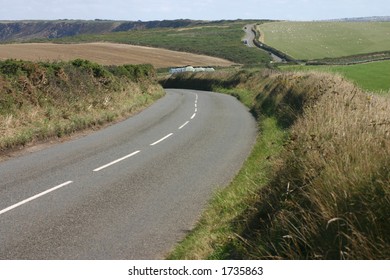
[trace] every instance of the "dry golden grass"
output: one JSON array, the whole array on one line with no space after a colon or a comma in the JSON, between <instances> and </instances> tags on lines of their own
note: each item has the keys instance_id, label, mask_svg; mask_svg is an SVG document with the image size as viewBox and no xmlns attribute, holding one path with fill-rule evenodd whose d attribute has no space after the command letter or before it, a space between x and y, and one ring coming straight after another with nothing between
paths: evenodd
<instances>
[{"instance_id":1,"label":"dry golden grass","mask_svg":"<svg viewBox=\"0 0 390 280\"><path fill-rule=\"evenodd\" d=\"M229 66L234 63L224 59L207 56L156 48L102 42L102 43L64 44L39 43L13 44L0 45L0 59L18 59L32 61L67 61L79 58L85 59L105 65L142 64L151 64L157 68L172 67L188 65L201 66Z\"/></svg>"},{"instance_id":2,"label":"dry golden grass","mask_svg":"<svg viewBox=\"0 0 390 280\"><path fill-rule=\"evenodd\" d=\"M258 117L262 132L258 142L272 133L264 124L270 119L276 119L279 127L287 130L290 136L285 143L281 154L276 157L269 151L265 151L267 157L250 159L244 167L246 180L237 180L223 192L219 193L215 201L226 199L210 207L195 230L170 257L174 258L271 259L390 259L390 98L368 94L340 76L321 73L282 73L268 70L261 73L240 72L235 75L226 74L224 78L218 74L197 74L171 78L169 84L173 87L175 79L181 87L184 83L199 88L229 88L228 92L248 100L254 114ZM275 171L265 174L261 161L273 161ZM255 161L259 160L258 168L250 169ZM237 197L232 200L231 189ZM223 205L229 205L227 212ZM278 141L272 140L272 146ZM245 211L240 207L245 204Z\"/></svg>"},{"instance_id":3,"label":"dry golden grass","mask_svg":"<svg viewBox=\"0 0 390 280\"><path fill-rule=\"evenodd\" d=\"M283 156L283 163L273 180L261 193L261 200L265 204L259 208L256 227L265 246L259 250L251 248L256 255L263 257L297 259L305 258L314 259L384 259L390 256L389 222L390 194L390 99L368 94L339 76L315 73L296 73L277 75L273 78L279 81L279 87L271 90L277 108L276 113L284 125L286 116L294 121L289 123L291 135ZM286 115L282 112L290 109L293 113Z\"/></svg>"}]
</instances>

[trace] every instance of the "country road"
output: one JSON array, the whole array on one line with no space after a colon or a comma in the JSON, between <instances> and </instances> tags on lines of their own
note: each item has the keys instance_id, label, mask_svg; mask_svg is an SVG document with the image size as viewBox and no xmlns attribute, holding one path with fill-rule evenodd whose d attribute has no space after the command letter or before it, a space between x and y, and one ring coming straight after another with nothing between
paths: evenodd
<instances>
[{"instance_id":1,"label":"country road","mask_svg":"<svg viewBox=\"0 0 390 280\"><path fill-rule=\"evenodd\" d=\"M234 176L249 153L256 136L256 123L245 107L231 96L209 92L169 89L166 96L138 115L87 136L0 163L0 259L161 259L193 227L211 195L219 187L226 185Z\"/></svg>"},{"instance_id":2,"label":"country road","mask_svg":"<svg viewBox=\"0 0 390 280\"><path fill-rule=\"evenodd\" d=\"M245 36L243 40L245 41L247 46L253 48L251 47L255 47L254 42L253 42L255 38L255 34L253 33L252 29L254 26L254 24L249 24L244 27Z\"/></svg>"},{"instance_id":3,"label":"country road","mask_svg":"<svg viewBox=\"0 0 390 280\"><path fill-rule=\"evenodd\" d=\"M245 33L245 36L243 40L247 42L246 45L249 47L256 47L255 43L254 42L255 38L255 34L253 31L254 26L255 28L255 24L247 24L243 29ZM283 62L283 58L280 57L276 54L269 51L268 51L270 56L271 56L273 62L279 63Z\"/></svg>"}]
</instances>

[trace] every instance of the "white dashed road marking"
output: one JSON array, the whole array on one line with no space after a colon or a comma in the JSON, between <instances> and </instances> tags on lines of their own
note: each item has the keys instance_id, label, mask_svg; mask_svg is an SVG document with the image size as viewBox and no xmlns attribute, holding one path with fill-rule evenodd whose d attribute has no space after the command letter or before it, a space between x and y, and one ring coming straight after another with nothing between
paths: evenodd
<instances>
[{"instance_id":1,"label":"white dashed road marking","mask_svg":"<svg viewBox=\"0 0 390 280\"><path fill-rule=\"evenodd\" d=\"M0 215L1 215L24 204L25 204L45 195L73 183L73 181L69 181L52 188L31 197L13 205L2 210L0 210ZM101 171L102 170L113 165L131 157L141 152L142 151L138 150L134 152L123 157L113 161L107 164L93 170L95 172ZM151 144L150 145L150 146L154 146L160 143L173 135L173 133L171 133ZM196 116L198 109L198 104L197 106L198 98L198 94L196 94L195 105L195 113L191 116L191 120L193 120ZM180 130L190 123L190 121L186 121L185 123L178 128Z\"/></svg>"},{"instance_id":2,"label":"white dashed road marking","mask_svg":"<svg viewBox=\"0 0 390 280\"><path fill-rule=\"evenodd\" d=\"M72 183L74 182L70 181L69 181L62 184L45 191L31 197L13 205L0 211L0 215L1 215L7 212L20 206L36 199L49 193L59 189Z\"/></svg>"},{"instance_id":3,"label":"white dashed road marking","mask_svg":"<svg viewBox=\"0 0 390 280\"><path fill-rule=\"evenodd\" d=\"M186 126L189 122L188 120L187 122L183 124L183 125L179 127L179 131L180 130Z\"/></svg>"},{"instance_id":4,"label":"white dashed road marking","mask_svg":"<svg viewBox=\"0 0 390 280\"><path fill-rule=\"evenodd\" d=\"M101 170L106 168L119 162L124 160L137 154L141 152L139 149L138 151L136 151L119 159L113 161L105 165L100 167L93 170L95 172L101 171Z\"/></svg>"},{"instance_id":5,"label":"white dashed road marking","mask_svg":"<svg viewBox=\"0 0 390 280\"><path fill-rule=\"evenodd\" d=\"M156 145L165 140L173 135L173 133L171 133L169 134L157 141L149 145L152 146Z\"/></svg>"}]
</instances>

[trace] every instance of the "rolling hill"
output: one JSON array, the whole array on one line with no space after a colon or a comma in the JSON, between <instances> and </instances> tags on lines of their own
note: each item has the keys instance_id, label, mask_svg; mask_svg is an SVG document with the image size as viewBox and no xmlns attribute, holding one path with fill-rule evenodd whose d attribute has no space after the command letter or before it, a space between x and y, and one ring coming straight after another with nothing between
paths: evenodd
<instances>
[{"instance_id":1,"label":"rolling hill","mask_svg":"<svg viewBox=\"0 0 390 280\"><path fill-rule=\"evenodd\" d=\"M173 28L184 27L201 23L201 21L185 20L174 20L152 21L145 22L139 21L121 21L99 20L90 21L80 20L61 20L49 21L41 20L29 21L0 21L0 42L19 41L26 41L34 39L51 39L60 38L84 34L102 34L112 32L157 28L168 27Z\"/></svg>"}]
</instances>

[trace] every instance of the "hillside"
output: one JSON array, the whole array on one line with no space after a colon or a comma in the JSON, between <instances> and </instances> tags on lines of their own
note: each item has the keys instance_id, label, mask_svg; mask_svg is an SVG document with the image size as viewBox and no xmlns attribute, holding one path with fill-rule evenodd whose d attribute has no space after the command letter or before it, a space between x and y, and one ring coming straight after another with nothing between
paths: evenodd
<instances>
[{"instance_id":1,"label":"hillside","mask_svg":"<svg viewBox=\"0 0 390 280\"><path fill-rule=\"evenodd\" d=\"M32 61L67 61L81 58L89 60L105 65L140 64L151 64L157 68L174 67L186 65L203 66L229 66L233 64L232 62L219 58L183 52L172 51L170 50L123 44L107 43L103 42L99 43L62 44L42 43L0 44L0 59L18 59Z\"/></svg>"},{"instance_id":2,"label":"hillside","mask_svg":"<svg viewBox=\"0 0 390 280\"><path fill-rule=\"evenodd\" d=\"M23 50L18 52L12 50L16 45L8 46L4 43L26 42L42 43L71 44L90 43L102 42L119 43L123 45L135 45L165 49L221 58L240 64L264 64L270 61L268 53L255 48L249 48L241 42L244 35L243 26L254 21L237 20L233 21L218 21L166 20L164 21L136 22L92 21L54 21L48 22L40 21L28 22L0 23L0 43L3 42L0 52L0 59L14 58L31 60ZM144 61L140 63L151 63L156 67L163 67L192 64L198 66L204 65L211 66L224 66L219 63L205 63L197 59L195 61L166 63L162 65L157 65L151 61ZM48 60L58 60L69 54L57 51L54 58L48 56ZM34 60L45 59L47 54L41 51L34 55ZM77 56L82 58L96 61L103 64L107 63L89 56ZM73 52L71 59L75 59L78 54ZM110 50L105 52L105 56L113 54ZM139 58L150 58L150 55L139 56ZM139 63L135 61L126 61L122 63ZM28 53L35 52L26 47Z\"/></svg>"},{"instance_id":3,"label":"hillside","mask_svg":"<svg viewBox=\"0 0 390 280\"><path fill-rule=\"evenodd\" d=\"M35 39L49 39L60 38L84 34L104 34L104 33L155 28L169 27L172 28L184 27L202 22L199 21L185 20L175 20L153 21L144 22L140 21L120 21L98 20L93 21L77 20L42 21L38 20L36 21L6 21L0 22L0 42L19 41L25 41Z\"/></svg>"},{"instance_id":4,"label":"hillside","mask_svg":"<svg viewBox=\"0 0 390 280\"><path fill-rule=\"evenodd\" d=\"M145 46L206 55L226 59L241 64L264 64L269 62L270 58L267 52L256 48L248 48L242 41L245 34L243 28L245 25L262 21L234 20L236 21L218 21L198 23L193 23L191 26L178 28L151 28L140 30L117 32L113 32L102 34L87 34L50 40L41 40L38 42L47 42L67 44L76 43L107 42Z\"/></svg>"}]
</instances>

